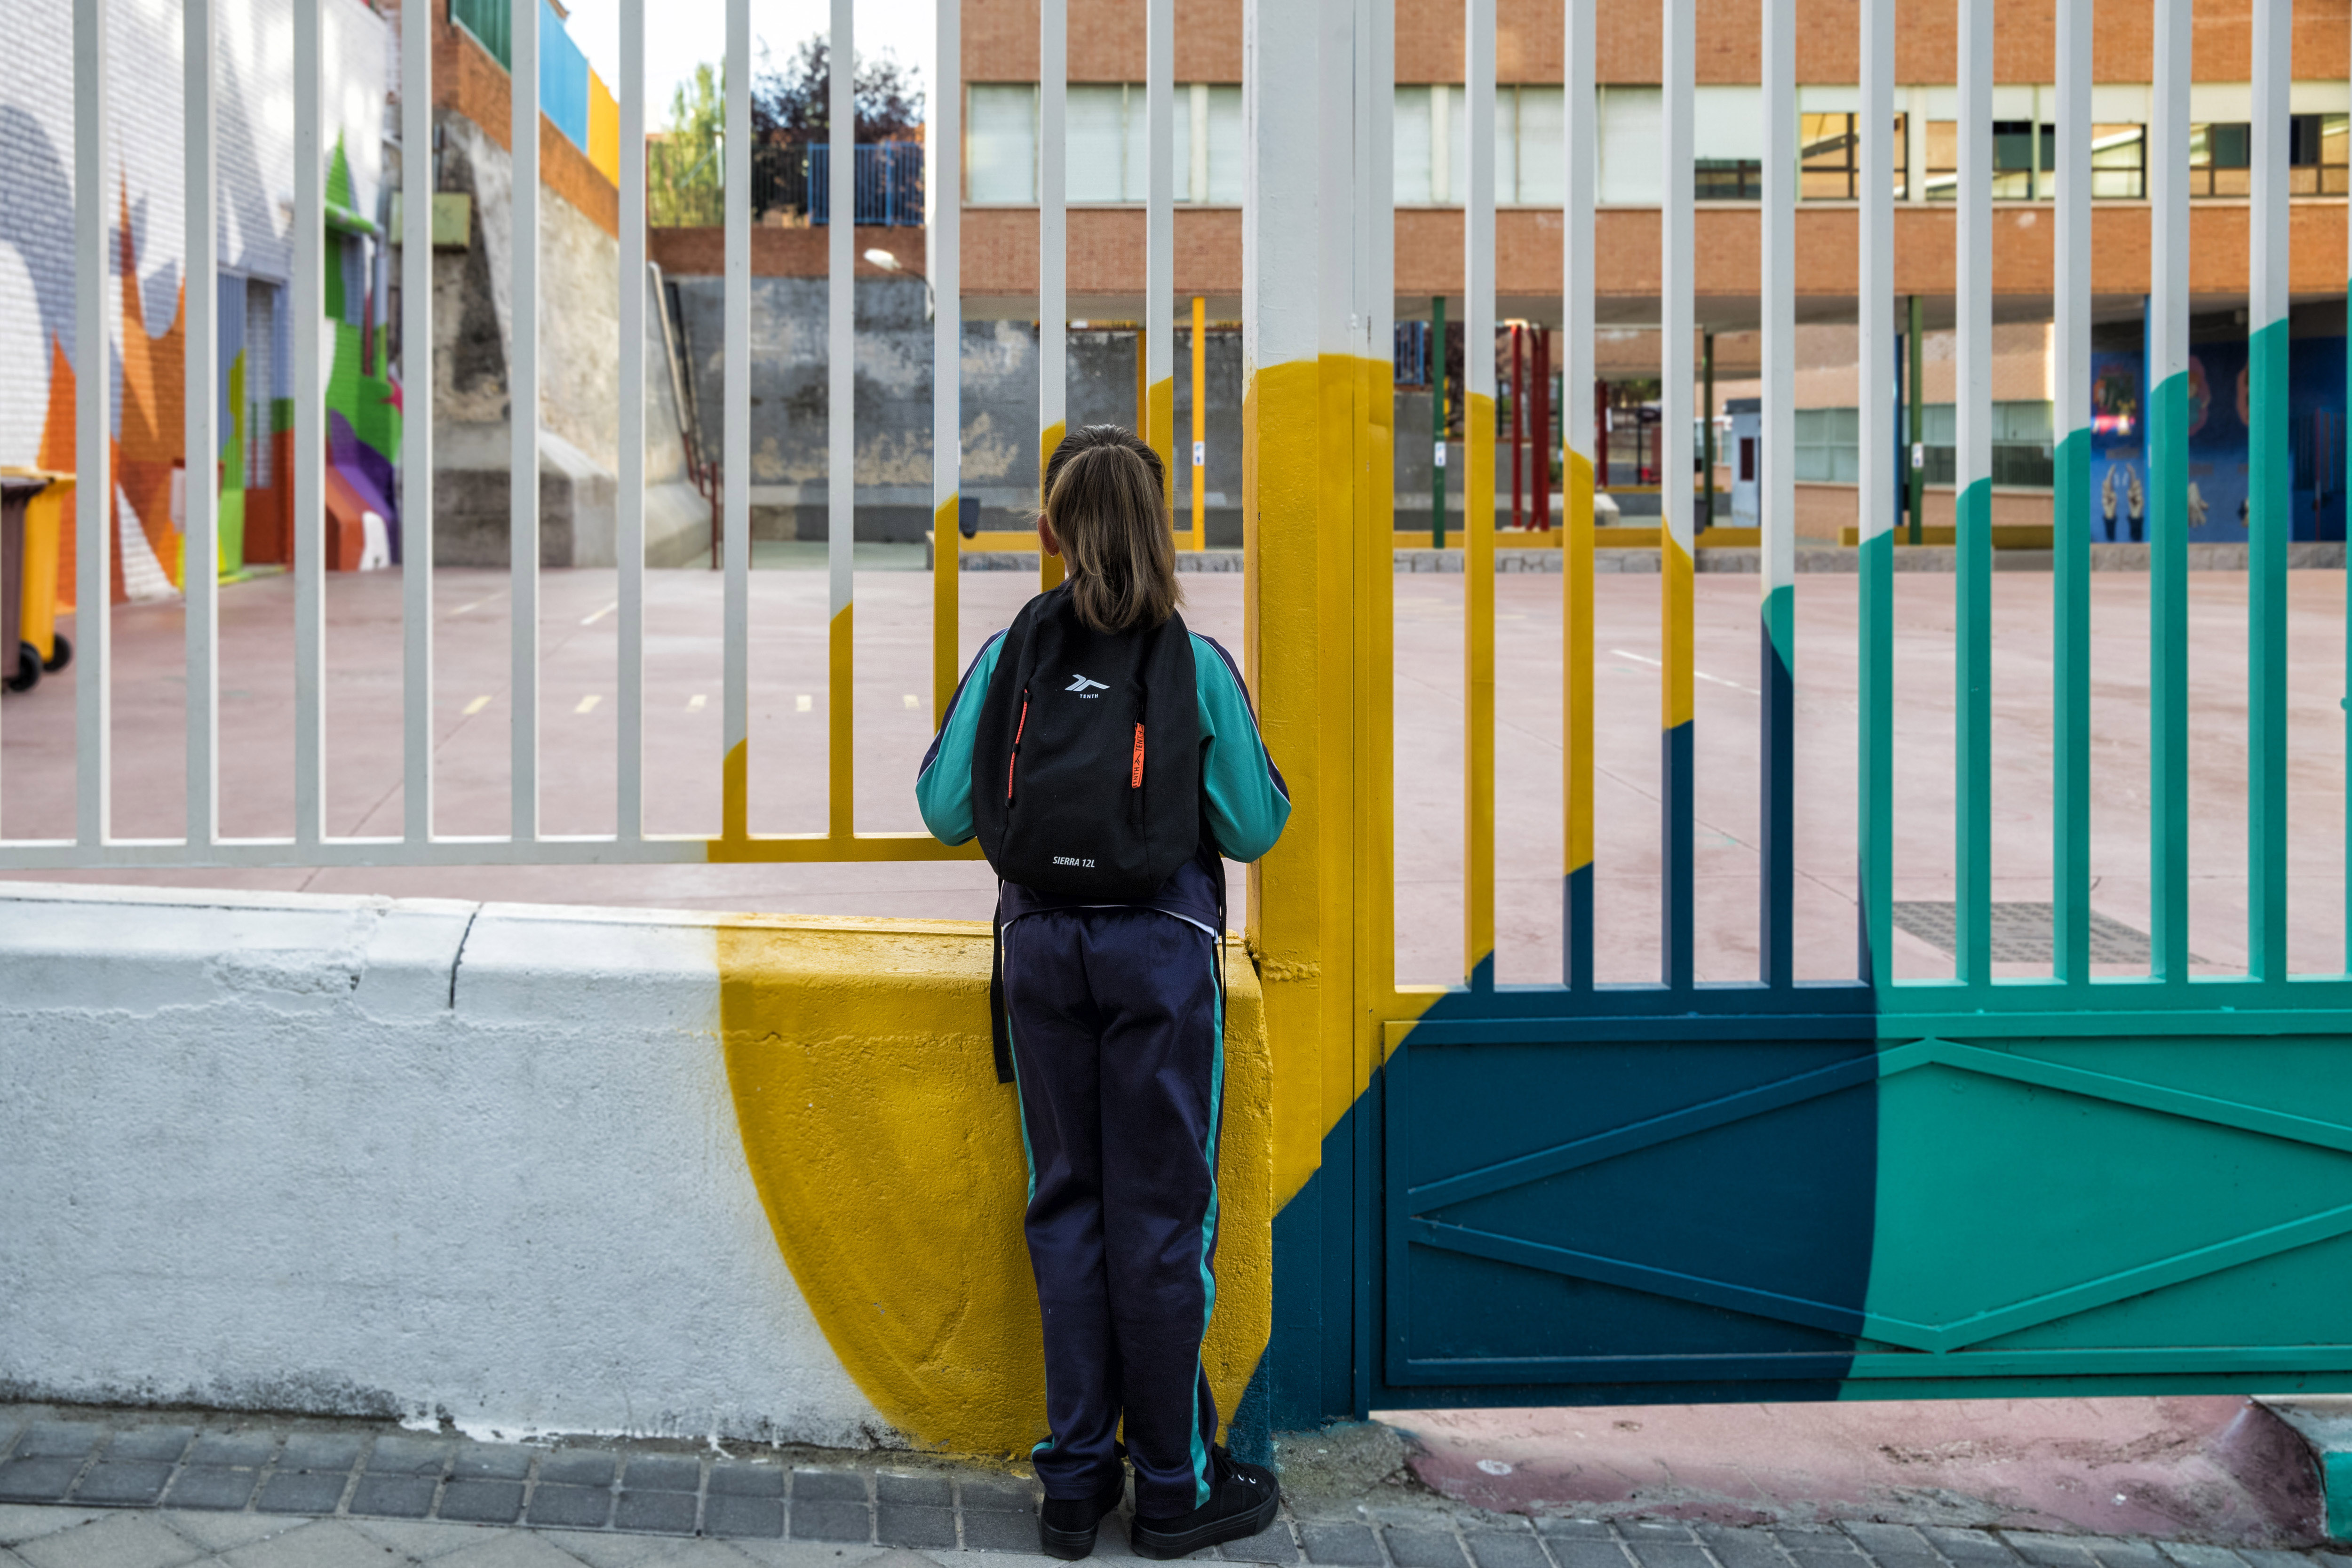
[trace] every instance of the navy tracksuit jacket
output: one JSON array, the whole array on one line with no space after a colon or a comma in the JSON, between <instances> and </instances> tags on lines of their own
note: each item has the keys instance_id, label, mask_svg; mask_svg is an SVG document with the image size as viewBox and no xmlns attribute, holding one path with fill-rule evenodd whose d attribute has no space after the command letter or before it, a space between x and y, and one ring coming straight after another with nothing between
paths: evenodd
<instances>
[{"instance_id":1,"label":"navy tracksuit jacket","mask_svg":"<svg viewBox=\"0 0 2352 1568\"><path fill-rule=\"evenodd\" d=\"M1075 1499L1097 1496L1117 1473L1122 1418L1139 1516L1170 1518L1208 1501L1217 1414L1199 1353L1215 1298L1216 1166L1223 1064L1222 1000L1217 980L1220 855L1254 861L1275 844L1291 809L1286 788L1261 740L1237 667L1217 643L1193 633L1203 791L1214 837L1142 905L1075 906L1008 882L1001 894L1005 990L1030 1184L1024 1228L1044 1319L1049 1436L1032 1456L1048 1496ZM999 633L974 659L924 761L916 793L927 828L950 845L973 837L971 750L982 707L1003 640Z\"/></svg>"}]
</instances>

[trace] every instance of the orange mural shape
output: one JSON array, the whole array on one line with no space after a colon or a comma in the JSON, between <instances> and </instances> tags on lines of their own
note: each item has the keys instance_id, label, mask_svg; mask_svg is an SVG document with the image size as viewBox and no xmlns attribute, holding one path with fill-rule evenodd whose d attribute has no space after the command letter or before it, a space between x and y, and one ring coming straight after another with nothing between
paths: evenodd
<instances>
[{"instance_id":1,"label":"orange mural shape","mask_svg":"<svg viewBox=\"0 0 2352 1568\"><path fill-rule=\"evenodd\" d=\"M184 456L185 312L186 285L183 278L173 321L162 335L148 332L125 182L121 197L119 260L122 313L122 401L120 427L109 444L114 483L128 500L158 561L178 584L181 551L169 517L172 472ZM77 468L77 374L60 342L53 338L47 404L37 464L43 468L69 472ZM75 501L67 502L58 566L60 609L69 607L75 595L78 544L73 524ZM111 596L118 604L127 599L120 552L110 552ZM119 509L110 500L110 518L120 527Z\"/></svg>"}]
</instances>

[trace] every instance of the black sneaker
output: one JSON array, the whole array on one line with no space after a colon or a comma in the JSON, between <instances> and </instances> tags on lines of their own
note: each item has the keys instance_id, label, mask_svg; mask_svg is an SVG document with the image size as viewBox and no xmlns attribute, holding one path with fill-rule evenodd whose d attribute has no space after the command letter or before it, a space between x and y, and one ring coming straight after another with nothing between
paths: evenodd
<instances>
[{"instance_id":1,"label":"black sneaker","mask_svg":"<svg viewBox=\"0 0 2352 1568\"><path fill-rule=\"evenodd\" d=\"M1280 1504L1279 1486L1270 1469L1233 1459L1222 1446L1212 1449L1212 1491L1208 1502L1187 1513L1165 1519L1134 1519L1129 1540L1138 1556L1159 1560L1180 1558L1209 1545L1252 1537L1272 1526Z\"/></svg>"},{"instance_id":2,"label":"black sneaker","mask_svg":"<svg viewBox=\"0 0 2352 1568\"><path fill-rule=\"evenodd\" d=\"M1047 1497L1042 1502L1038 1516L1041 1550L1048 1555L1069 1562L1087 1558L1095 1549L1099 1520L1118 1509L1125 1491L1125 1471L1116 1472L1104 1491L1090 1499L1067 1500Z\"/></svg>"}]
</instances>

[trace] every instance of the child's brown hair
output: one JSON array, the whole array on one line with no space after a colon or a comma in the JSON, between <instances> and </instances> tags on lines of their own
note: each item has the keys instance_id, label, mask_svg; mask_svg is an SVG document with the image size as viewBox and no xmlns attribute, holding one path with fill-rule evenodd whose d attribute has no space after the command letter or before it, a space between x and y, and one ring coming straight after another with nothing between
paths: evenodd
<instances>
[{"instance_id":1,"label":"child's brown hair","mask_svg":"<svg viewBox=\"0 0 2352 1568\"><path fill-rule=\"evenodd\" d=\"M1097 632L1112 633L1161 625L1181 601L1162 467L1159 455L1131 431L1112 425L1095 425L1069 433L1056 448L1046 465L1044 513L1062 545L1074 606L1083 623Z\"/></svg>"}]
</instances>

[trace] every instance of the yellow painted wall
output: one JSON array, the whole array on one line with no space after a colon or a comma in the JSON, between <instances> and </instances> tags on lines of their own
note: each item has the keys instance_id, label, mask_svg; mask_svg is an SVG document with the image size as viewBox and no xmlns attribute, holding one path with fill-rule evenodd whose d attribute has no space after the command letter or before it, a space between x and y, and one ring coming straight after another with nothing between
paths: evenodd
<instances>
[{"instance_id":1,"label":"yellow painted wall","mask_svg":"<svg viewBox=\"0 0 2352 1568\"><path fill-rule=\"evenodd\" d=\"M792 1274L844 1367L885 1416L919 1443L952 1451L1024 1456L1045 1434L1039 1317L1020 1223L1028 1182L1013 1088L994 1082L987 1004L991 942L986 922L744 919L719 931L721 1023L729 1079L750 1169ZM1215 1314L1204 1356L1222 1415L1229 1418L1269 1339L1271 1316L1272 1076L1257 976L1237 941L1227 954L1230 997Z\"/></svg>"},{"instance_id":2,"label":"yellow painted wall","mask_svg":"<svg viewBox=\"0 0 2352 1568\"><path fill-rule=\"evenodd\" d=\"M588 79L588 155L593 165L617 187L619 180L617 103L613 94L598 75L591 69Z\"/></svg>"}]
</instances>

